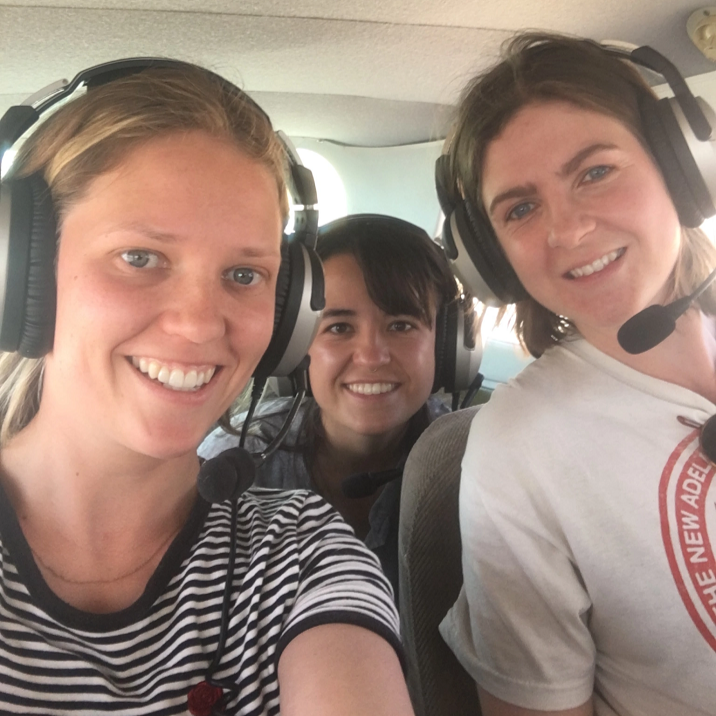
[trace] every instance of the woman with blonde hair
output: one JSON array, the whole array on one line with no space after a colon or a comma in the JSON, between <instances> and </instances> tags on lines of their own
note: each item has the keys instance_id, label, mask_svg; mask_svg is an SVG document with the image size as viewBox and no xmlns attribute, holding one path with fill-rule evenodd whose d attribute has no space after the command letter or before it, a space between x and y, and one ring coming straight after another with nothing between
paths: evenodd
<instances>
[{"instance_id":1,"label":"woman with blonde hair","mask_svg":"<svg viewBox=\"0 0 716 716\"><path fill-rule=\"evenodd\" d=\"M281 260L281 235L287 212L284 150L265 114L240 90L206 70L175 61L135 60L101 66L81 75L89 91L61 107L26 140L0 190L0 225L9 248L0 341L0 523L0 710L6 713L239 714L412 714L401 673L395 611L378 563L331 508L313 493L252 490L212 503L197 495L197 480L249 469L229 460L200 467L196 445L249 381L271 341ZM20 133L30 109L19 107L0 121L3 149ZM15 283L27 272L27 286L19 294Z\"/></svg>"}]
</instances>

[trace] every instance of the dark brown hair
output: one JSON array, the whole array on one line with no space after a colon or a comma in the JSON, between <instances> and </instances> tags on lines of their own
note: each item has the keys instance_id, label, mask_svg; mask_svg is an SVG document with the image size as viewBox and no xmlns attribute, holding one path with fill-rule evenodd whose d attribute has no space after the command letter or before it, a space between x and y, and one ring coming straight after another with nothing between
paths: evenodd
<instances>
[{"instance_id":1,"label":"dark brown hair","mask_svg":"<svg viewBox=\"0 0 716 716\"><path fill-rule=\"evenodd\" d=\"M324 261L334 256L348 254L354 257L362 272L369 296L375 305L388 315L410 315L431 326L436 310L458 299L457 284L442 250L423 229L411 223L394 217L370 214L358 214L341 218L323 226L318 233L317 254Z\"/></svg>"}]
</instances>

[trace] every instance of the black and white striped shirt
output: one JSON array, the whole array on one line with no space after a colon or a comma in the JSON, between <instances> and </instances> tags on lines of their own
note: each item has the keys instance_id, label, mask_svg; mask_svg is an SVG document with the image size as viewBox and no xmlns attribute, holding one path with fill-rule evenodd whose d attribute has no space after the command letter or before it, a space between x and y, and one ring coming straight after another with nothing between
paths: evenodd
<instances>
[{"instance_id":1,"label":"black and white striped shirt","mask_svg":"<svg viewBox=\"0 0 716 716\"><path fill-rule=\"evenodd\" d=\"M0 493L0 713L37 714L121 713L130 716L188 714L187 696L203 679L216 650L229 551L230 504L210 505L199 499L188 521L166 553L143 594L131 607L112 614L92 614L80 611L59 599L44 582L5 495ZM400 650L397 618L389 586L375 559L333 510L318 495L305 491L282 492L254 487L239 500L236 566L233 579L232 607L226 649L215 678L235 680L239 693L228 700L225 714L260 715L279 714L277 662L283 648L293 637L313 626L328 623L355 623L380 634Z\"/></svg>"}]
</instances>

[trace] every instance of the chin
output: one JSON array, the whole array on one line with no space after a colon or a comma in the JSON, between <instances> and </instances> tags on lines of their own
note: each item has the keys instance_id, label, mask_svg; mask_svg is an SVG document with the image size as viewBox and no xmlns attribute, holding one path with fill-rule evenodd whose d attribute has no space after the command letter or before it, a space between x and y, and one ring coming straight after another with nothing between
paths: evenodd
<instances>
[{"instance_id":1,"label":"chin","mask_svg":"<svg viewBox=\"0 0 716 716\"><path fill-rule=\"evenodd\" d=\"M189 432L165 430L160 433L156 431L139 436L134 440L125 442L128 447L137 453L160 460L168 460L175 459L189 453L195 453L203 437L194 431Z\"/></svg>"}]
</instances>

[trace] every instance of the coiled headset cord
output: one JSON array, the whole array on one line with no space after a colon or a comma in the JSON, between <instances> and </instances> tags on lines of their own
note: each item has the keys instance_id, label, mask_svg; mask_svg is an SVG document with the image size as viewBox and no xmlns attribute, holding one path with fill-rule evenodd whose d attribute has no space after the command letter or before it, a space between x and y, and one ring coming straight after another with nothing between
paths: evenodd
<instances>
[{"instance_id":1,"label":"coiled headset cord","mask_svg":"<svg viewBox=\"0 0 716 716\"><path fill-rule=\"evenodd\" d=\"M307 378L307 364L302 364L292 375L297 391L290 411L280 430L265 450L260 453L250 453L244 448L249 426L265 385L265 380L255 380L251 401L240 435L239 447L229 449L216 457L208 459L202 464L197 481L198 492L209 503L218 503L231 500L229 556L223 596L219 637L216 652L206 672L205 681L209 686L221 689L221 695L212 707L212 714L221 714L229 697L239 691L235 681L214 678L224 654L228 632L231 604L232 586L235 567L238 524L238 499L254 482L255 472L278 447L290 428L306 392Z\"/></svg>"}]
</instances>

